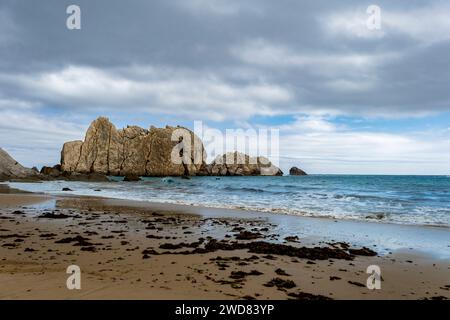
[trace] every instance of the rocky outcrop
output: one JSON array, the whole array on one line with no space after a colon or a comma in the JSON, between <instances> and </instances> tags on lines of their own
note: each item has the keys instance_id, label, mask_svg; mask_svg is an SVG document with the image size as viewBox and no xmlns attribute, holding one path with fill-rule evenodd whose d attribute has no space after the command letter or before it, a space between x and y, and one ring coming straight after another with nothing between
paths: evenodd
<instances>
[{"instance_id":1,"label":"rocky outcrop","mask_svg":"<svg viewBox=\"0 0 450 320\"><path fill-rule=\"evenodd\" d=\"M139 176L135 175L128 175L124 177L123 181L128 182L134 182L139 181L141 180Z\"/></svg>"},{"instance_id":2,"label":"rocky outcrop","mask_svg":"<svg viewBox=\"0 0 450 320\"><path fill-rule=\"evenodd\" d=\"M61 168L63 172L86 174L95 173L119 176L172 176L195 175L206 165L203 158L205 154L202 142L190 130L180 127L174 127L158 128L152 127L148 130L136 126L132 126L119 130L106 118L100 117L91 124L86 134L84 141L74 141L65 143L61 153ZM172 152L185 138L190 139L192 152L184 155L181 149L179 154L180 162L173 161ZM174 135L179 136L178 140L172 141Z\"/></svg>"},{"instance_id":3,"label":"rocky outcrop","mask_svg":"<svg viewBox=\"0 0 450 320\"><path fill-rule=\"evenodd\" d=\"M76 171L80 156L83 143L82 141L72 141L64 144L63 147L61 154L61 169L64 169L64 171L69 172L74 172Z\"/></svg>"},{"instance_id":4,"label":"rocky outcrop","mask_svg":"<svg viewBox=\"0 0 450 320\"><path fill-rule=\"evenodd\" d=\"M57 177L61 175L61 165L56 165L52 167L45 166L43 167L42 168L40 172L41 174L52 177Z\"/></svg>"},{"instance_id":5,"label":"rocky outcrop","mask_svg":"<svg viewBox=\"0 0 450 320\"><path fill-rule=\"evenodd\" d=\"M101 117L92 122L86 133L84 141L74 141L65 143L61 153L61 170L63 175L74 174L90 174L95 173L103 175L126 176L135 180L141 176L177 176L186 177L198 175L202 176L209 175L218 176L283 175L282 171L267 159L263 157L252 157L238 152L228 153L215 159L212 164L207 165L205 161L206 155L202 141L191 131L182 127L172 127L143 129L137 126L131 126L118 130L107 118ZM179 160L174 162L174 156Z\"/></svg>"},{"instance_id":6,"label":"rocky outcrop","mask_svg":"<svg viewBox=\"0 0 450 320\"><path fill-rule=\"evenodd\" d=\"M301 169L300 169L297 167L292 167L289 172L290 175L295 176L303 176L307 175L307 173Z\"/></svg>"},{"instance_id":7,"label":"rocky outcrop","mask_svg":"<svg viewBox=\"0 0 450 320\"><path fill-rule=\"evenodd\" d=\"M218 157L208 166L208 174L215 176L257 176L261 175L276 176L283 175L283 172L279 168L275 166L265 157L251 157L245 154L238 152L230 152Z\"/></svg>"},{"instance_id":8,"label":"rocky outcrop","mask_svg":"<svg viewBox=\"0 0 450 320\"><path fill-rule=\"evenodd\" d=\"M43 180L59 180L74 181L97 182L105 182L109 181L106 175L97 173L91 173L85 174L81 173L73 172L62 171L62 168L59 164L52 167L43 166L40 172L40 178Z\"/></svg>"},{"instance_id":9,"label":"rocky outcrop","mask_svg":"<svg viewBox=\"0 0 450 320\"><path fill-rule=\"evenodd\" d=\"M7 152L0 148L0 180L23 179L39 179L39 173L35 172L34 170L30 169L24 167L11 157Z\"/></svg>"}]
</instances>

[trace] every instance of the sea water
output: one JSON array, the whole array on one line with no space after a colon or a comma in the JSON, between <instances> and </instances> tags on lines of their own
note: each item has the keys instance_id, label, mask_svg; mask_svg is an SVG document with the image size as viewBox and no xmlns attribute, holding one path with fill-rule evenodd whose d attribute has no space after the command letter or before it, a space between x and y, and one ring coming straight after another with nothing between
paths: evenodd
<instances>
[{"instance_id":1,"label":"sea water","mask_svg":"<svg viewBox=\"0 0 450 320\"><path fill-rule=\"evenodd\" d=\"M34 192L42 192L56 195L61 194L90 195L122 199L181 204L220 208L226 208L315 217L325 217L335 219L347 219L417 225L429 225L450 227L450 178L446 176L389 176L367 175L308 175L310 176L254 177L193 177L189 180L175 177L155 178L145 178L138 182L122 182L120 178L111 178L115 182L81 182L51 181L40 183L10 183L11 187ZM73 192L62 192L62 187L69 187Z\"/></svg>"}]
</instances>

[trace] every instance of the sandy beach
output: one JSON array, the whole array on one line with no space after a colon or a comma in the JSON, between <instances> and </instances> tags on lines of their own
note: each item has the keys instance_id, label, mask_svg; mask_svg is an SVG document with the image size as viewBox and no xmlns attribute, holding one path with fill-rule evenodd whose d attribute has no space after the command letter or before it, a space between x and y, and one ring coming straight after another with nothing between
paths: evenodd
<instances>
[{"instance_id":1,"label":"sandy beach","mask_svg":"<svg viewBox=\"0 0 450 320\"><path fill-rule=\"evenodd\" d=\"M273 232L277 227L267 219L222 215L216 212L212 217L203 214L206 209L159 204L85 197L59 197L19 192L2 185L0 197L0 299L262 299L450 299L450 260L437 258L414 250L399 250L385 254L376 254L370 249L348 243L331 243L294 234L287 238ZM68 265L78 265L81 270L81 290L68 290L66 286ZM375 264L381 268L381 290L368 290L366 268ZM304 220L300 217L294 217L300 226Z\"/></svg>"},{"instance_id":2,"label":"sandy beach","mask_svg":"<svg viewBox=\"0 0 450 320\"><path fill-rule=\"evenodd\" d=\"M87 305L97 308L103 319L107 311L126 319L135 312L159 319L224 318L245 317L271 319L301 317L309 306L314 316L329 312L335 318L341 306L345 317L356 314L353 301L376 300L377 307L366 307L357 316L388 314L377 304L391 300L438 301L444 306L450 298L450 9L450 1L272 1L268 0L78 1L24 1L0 0L0 303L11 308L17 318L23 310L48 316L93 316ZM297 301L325 300L329 308ZM400 310L416 313L412 306ZM351 300L352 306L335 301Z\"/></svg>"}]
</instances>

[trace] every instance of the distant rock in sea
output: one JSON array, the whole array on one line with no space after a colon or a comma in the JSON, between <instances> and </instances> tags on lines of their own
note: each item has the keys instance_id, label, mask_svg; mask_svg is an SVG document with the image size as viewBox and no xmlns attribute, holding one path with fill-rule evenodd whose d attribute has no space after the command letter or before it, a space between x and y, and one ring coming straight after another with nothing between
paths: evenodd
<instances>
[{"instance_id":1,"label":"distant rock in sea","mask_svg":"<svg viewBox=\"0 0 450 320\"><path fill-rule=\"evenodd\" d=\"M218 157L208 166L208 175L217 176L257 176L261 175L276 176L280 176L284 174L279 168L275 166L265 157L251 157L245 154L238 152L230 152Z\"/></svg>"},{"instance_id":2,"label":"distant rock in sea","mask_svg":"<svg viewBox=\"0 0 450 320\"><path fill-rule=\"evenodd\" d=\"M297 167L292 167L289 172L290 175L295 176L303 176L307 175L307 173L301 169L300 169Z\"/></svg>"},{"instance_id":3,"label":"distant rock in sea","mask_svg":"<svg viewBox=\"0 0 450 320\"><path fill-rule=\"evenodd\" d=\"M34 180L39 178L39 173L31 169L24 167L11 157L7 152L0 148L0 180L23 179L27 179Z\"/></svg>"}]
</instances>

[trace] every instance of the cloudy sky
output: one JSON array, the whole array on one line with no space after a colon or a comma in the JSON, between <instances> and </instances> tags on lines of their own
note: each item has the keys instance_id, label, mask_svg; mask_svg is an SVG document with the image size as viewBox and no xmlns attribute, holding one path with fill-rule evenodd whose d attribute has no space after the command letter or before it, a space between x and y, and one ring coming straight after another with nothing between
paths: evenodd
<instances>
[{"instance_id":1,"label":"cloudy sky","mask_svg":"<svg viewBox=\"0 0 450 320\"><path fill-rule=\"evenodd\" d=\"M224 130L228 128L275 128L280 130L280 159L282 170L296 165L312 173L429 174L450 174L450 3L446 1L391 1L210 0L70 0L44 0L40 1L2 0L0 4L0 145L26 166L58 164L62 142L82 138L90 122L100 115L108 116L119 128L133 123L144 127L180 124L192 128L194 120L201 120L208 127ZM381 8L381 30L370 30L366 25L367 7L373 3ZM81 30L68 30L66 9L72 3L81 7Z\"/></svg>"}]
</instances>

